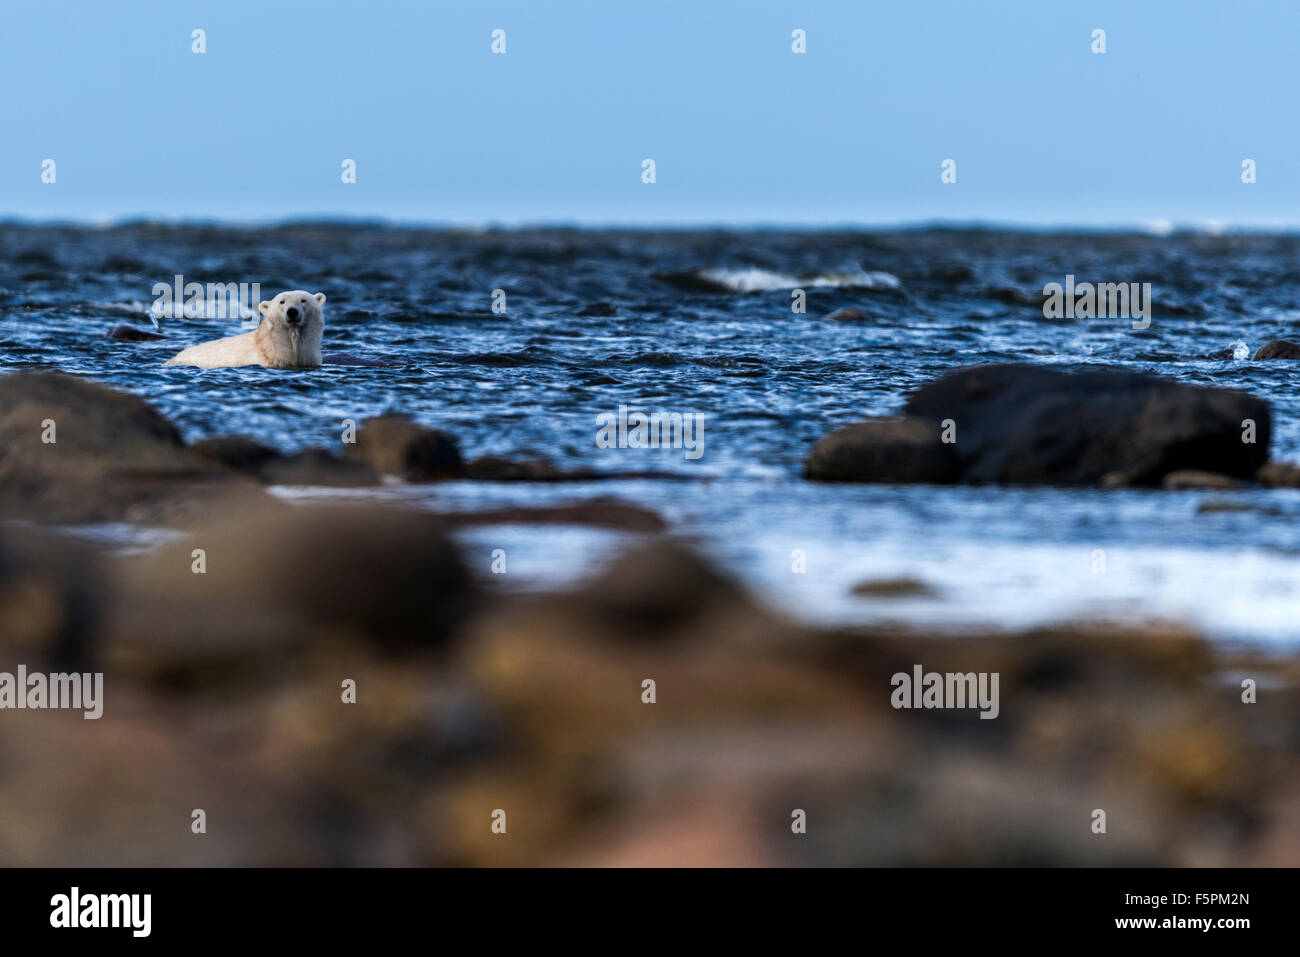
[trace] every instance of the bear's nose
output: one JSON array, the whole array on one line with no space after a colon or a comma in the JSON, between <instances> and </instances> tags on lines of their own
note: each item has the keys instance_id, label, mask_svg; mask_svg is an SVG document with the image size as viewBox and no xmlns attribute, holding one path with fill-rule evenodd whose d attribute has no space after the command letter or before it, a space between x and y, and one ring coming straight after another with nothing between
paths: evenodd
<instances>
[{"instance_id":1,"label":"bear's nose","mask_svg":"<svg viewBox=\"0 0 1300 957\"><path fill-rule=\"evenodd\" d=\"M287 309L286 314L287 318L291 321L297 321L299 317L299 311L297 307L292 307L292 306Z\"/></svg>"}]
</instances>

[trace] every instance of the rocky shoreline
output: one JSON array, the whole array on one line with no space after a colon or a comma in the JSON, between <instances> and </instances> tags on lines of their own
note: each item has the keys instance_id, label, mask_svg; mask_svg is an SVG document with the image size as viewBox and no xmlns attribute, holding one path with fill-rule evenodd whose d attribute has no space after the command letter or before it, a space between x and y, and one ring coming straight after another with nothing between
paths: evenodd
<instances>
[{"instance_id":1,"label":"rocky shoreline","mask_svg":"<svg viewBox=\"0 0 1300 957\"><path fill-rule=\"evenodd\" d=\"M455 437L392 414L359 423L353 441L340 443L341 452L319 447L286 454L245 436L216 436L186 444L175 426L138 397L56 371L0 376L0 518L63 524L118 521L172 525L266 501L265 485L288 485L351 488L375 487L393 481L416 483L460 479L484 481L573 482L629 478L680 479L680 475L654 471L607 471L562 468L544 460L513 460L490 455L464 460Z\"/></svg>"},{"instance_id":2,"label":"rocky shoreline","mask_svg":"<svg viewBox=\"0 0 1300 957\"><path fill-rule=\"evenodd\" d=\"M303 506L230 516L142 557L111 557L33 529L6 528L0 538L0 655L34 668L104 672L104 716L7 711L0 743L0 857L12 864L195 865L787 864L850 865L1190 865L1295 864L1300 816L1300 675L1294 658L1221 650L1176 627L1061 628L944 638L900 631L811 629L773 615L724 574L671 540L652 539L575 588L527 598L509 596L472 577L436 517L374 506ZM989 722L968 711L899 711L890 706L891 676L920 664L941 671L998 673L1001 713ZM490 830L496 810L507 812L509 841ZM190 832L192 809L205 810L207 834ZM806 812L807 834L790 832L793 811ZM1258 703L1242 703L1245 678L1258 684ZM1107 833L1091 830L1095 809L1107 813ZM194 548L205 550L205 574L193 574Z\"/></svg>"},{"instance_id":3,"label":"rocky shoreline","mask_svg":"<svg viewBox=\"0 0 1300 957\"><path fill-rule=\"evenodd\" d=\"M892 628L822 629L787 620L673 537L659 515L613 500L455 516L372 503L291 505L265 492L267 483L364 484L461 478L555 481L564 471L539 463L465 461L453 437L394 416L365 421L346 450L285 454L237 436L184 443L174 426L139 399L68 375L31 372L0 378L0 515L37 524L116 521L165 524L184 533L143 555L114 554L14 520L0 524L0 657L36 669L104 672L104 717L42 711L0 713L0 859L14 865L946 864L1276 865L1300 862L1300 670L1294 656L1214 646L1178 626L1099 625L944 636ZM915 393L902 426L874 424L838 440L858 445L821 457L840 464L905 462L910 480L1003 481L1104 481L1113 472L1156 486L1181 469L1256 477L1267 464L1269 407L1240 394L1134 383L1077 390L1072 406L1040 381L1003 395L1022 373L978 371ZM523 596L471 570L449 532L459 524L502 520L622 526L646 536L607 567L569 589ZM910 711L891 707L891 676L922 663L928 670L999 673L1002 705L995 721L969 711ZM1032 427L1053 421L1069 441L1043 449ZM996 449L995 423L1014 424L1020 444ZM1142 440L1115 442L1109 429L1137 422ZM1241 443L1238 416L1256 419L1257 443ZM955 448L940 442L943 417L958 421ZM191 832L192 809L205 810L207 833ZM492 832L495 811L508 814L508 837ZM791 831L794 811L806 812L806 834ZM1105 834L1092 830L1097 808L1108 816ZM1246 704L1244 680L1259 690Z\"/></svg>"}]
</instances>

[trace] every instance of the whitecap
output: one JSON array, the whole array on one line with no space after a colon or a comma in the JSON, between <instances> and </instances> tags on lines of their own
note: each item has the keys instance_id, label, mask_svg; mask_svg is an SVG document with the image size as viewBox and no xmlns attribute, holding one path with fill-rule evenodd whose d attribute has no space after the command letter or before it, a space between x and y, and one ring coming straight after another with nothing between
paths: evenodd
<instances>
[{"instance_id":1,"label":"whitecap","mask_svg":"<svg viewBox=\"0 0 1300 957\"><path fill-rule=\"evenodd\" d=\"M735 291L744 293L781 290L797 288L850 287L862 288L901 289L901 280L890 272L857 270L843 273L824 273L807 276L800 276L751 267L744 269L727 269L719 268L702 270L697 274L704 280Z\"/></svg>"}]
</instances>

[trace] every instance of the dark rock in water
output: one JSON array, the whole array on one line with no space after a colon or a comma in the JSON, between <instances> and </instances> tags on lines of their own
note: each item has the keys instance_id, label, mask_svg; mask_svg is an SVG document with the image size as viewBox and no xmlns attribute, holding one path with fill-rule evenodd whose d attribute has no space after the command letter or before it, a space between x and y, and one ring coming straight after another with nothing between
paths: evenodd
<instances>
[{"instance_id":1,"label":"dark rock in water","mask_svg":"<svg viewBox=\"0 0 1300 957\"><path fill-rule=\"evenodd\" d=\"M601 498L588 501L550 506L514 506L491 510L457 513L444 516L451 527L495 525L567 525L614 529L635 532L657 532L667 529L667 522L657 513L644 507L610 498Z\"/></svg>"},{"instance_id":2,"label":"dark rock in water","mask_svg":"<svg viewBox=\"0 0 1300 957\"><path fill-rule=\"evenodd\" d=\"M955 423L954 451L963 481L1068 485L1097 484L1107 473L1120 472L1134 485L1156 485L1171 471L1193 469L1250 479L1267 460L1271 428L1271 408L1264 400L1235 391L1187 385L1148 375L1108 369L1066 372L1040 366L1012 364L971 368L951 373L913 393L904 410L939 427L946 419ZM1254 442L1243 441L1248 419L1254 422Z\"/></svg>"},{"instance_id":3,"label":"dark rock in water","mask_svg":"<svg viewBox=\"0 0 1300 957\"><path fill-rule=\"evenodd\" d=\"M1255 503L1229 500L1211 499L1200 503L1195 512L1200 515L1253 513L1262 516L1281 517L1285 515L1284 510L1265 507Z\"/></svg>"},{"instance_id":4,"label":"dark rock in water","mask_svg":"<svg viewBox=\"0 0 1300 957\"><path fill-rule=\"evenodd\" d=\"M120 324L112 327L106 334L108 338L121 341L152 341L166 338L162 334L151 332L126 324Z\"/></svg>"},{"instance_id":5,"label":"dark rock in water","mask_svg":"<svg viewBox=\"0 0 1300 957\"><path fill-rule=\"evenodd\" d=\"M397 363L365 358L345 353L330 353L322 355L322 365L329 366L339 366L373 368L394 368L399 367Z\"/></svg>"},{"instance_id":6,"label":"dark rock in water","mask_svg":"<svg viewBox=\"0 0 1300 957\"><path fill-rule=\"evenodd\" d=\"M1300 359L1300 345L1286 340L1276 339L1268 342L1261 346L1253 356L1253 360L1282 359Z\"/></svg>"},{"instance_id":7,"label":"dark rock in water","mask_svg":"<svg viewBox=\"0 0 1300 957\"><path fill-rule=\"evenodd\" d=\"M220 436L199 440L191 444L191 448L195 453L208 460L239 472L254 474L262 467L282 455L275 449L264 445L249 437L248 436Z\"/></svg>"},{"instance_id":8,"label":"dark rock in water","mask_svg":"<svg viewBox=\"0 0 1300 957\"><path fill-rule=\"evenodd\" d=\"M618 315L619 311L617 305L607 302L602 301L589 304L582 309L578 311L577 315L585 317L613 317Z\"/></svg>"},{"instance_id":9,"label":"dark rock in water","mask_svg":"<svg viewBox=\"0 0 1300 957\"><path fill-rule=\"evenodd\" d=\"M851 425L838 430L819 442L814 448L806 466L806 477L818 480L894 483L924 483L941 484L955 482L960 474L952 447L941 442L941 430L921 418L909 417L902 419L879 419Z\"/></svg>"},{"instance_id":10,"label":"dark rock in water","mask_svg":"<svg viewBox=\"0 0 1300 957\"><path fill-rule=\"evenodd\" d=\"M311 448L291 455L275 457L260 468L257 473L258 478L266 484L281 485L339 487L368 487L380 484L380 475L372 465L362 460L340 456L321 448Z\"/></svg>"},{"instance_id":11,"label":"dark rock in water","mask_svg":"<svg viewBox=\"0 0 1300 957\"><path fill-rule=\"evenodd\" d=\"M370 464L361 459L344 457L322 448L314 448L288 455L243 436L220 436L195 442L191 447L196 453L213 462L250 476L265 484L334 487L366 487L380 484L381 476Z\"/></svg>"},{"instance_id":12,"label":"dark rock in water","mask_svg":"<svg viewBox=\"0 0 1300 957\"><path fill-rule=\"evenodd\" d=\"M604 471L586 467L562 469L551 462L541 459L513 460L493 455L485 455L470 461L462 467L459 477L482 481L517 482L575 482L654 479L659 480L683 480L689 477L680 473L648 470L618 470Z\"/></svg>"},{"instance_id":13,"label":"dark rock in water","mask_svg":"<svg viewBox=\"0 0 1300 957\"><path fill-rule=\"evenodd\" d=\"M1271 462L1260 468L1255 477L1258 482L1271 487L1282 487L1293 488L1300 487L1300 465L1281 462Z\"/></svg>"},{"instance_id":14,"label":"dark rock in water","mask_svg":"<svg viewBox=\"0 0 1300 957\"><path fill-rule=\"evenodd\" d=\"M850 307L846 307L834 311L823 317L828 320L846 322L856 322L869 321L871 317L857 308Z\"/></svg>"},{"instance_id":15,"label":"dark rock in water","mask_svg":"<svg viewBox=\"0 0 1300 957\"><path fill-rule=\"evenodd\" d=\"M566 477L554 464L543 460L515 461L496 456L486 455L470 461L463 468L462 475L467 478L492 481L552 481Z\"/></svg>"},{"instance_id":16,"label":"dark rock in water","mask_svg":"<svg viewBox=\"0 0 1300 957\"><path fill-rule=\"evenodd\" d=\"M355 444L348 446L348 456L367 462L381 473L400 476L409 481L427 481L458 476L461 472L462 460L457 442L450 434L418 424L401 415L389 414L365 421L358 430Z\"/></svg>"},{"instance_id":17,"label":"dark rock in water","mask_svg":"<svg viewBox=\"0 0 1300 957\"><path fill-rule=\"evenodd\" d=\"M212 498L261 492L227 469L219 467L188 449L173 424L136 396L113 390L81 378L58 373L17 373L0 378L0 516L57 522L144 520L170 500L185 500L188 509Z\"/></svg>"},{"instance_id":18,"label":"dark rock in water","mask_svg":"<svg viewBox=\"0 0 1300 957\"><path fill-rule=\"evenodd\" d=\"M877 579L860 582L852 588L852 595L869 598L901 598L932 597L936 595L936 591L923 581L910 577Z\"/></svg>"}]
</instances>

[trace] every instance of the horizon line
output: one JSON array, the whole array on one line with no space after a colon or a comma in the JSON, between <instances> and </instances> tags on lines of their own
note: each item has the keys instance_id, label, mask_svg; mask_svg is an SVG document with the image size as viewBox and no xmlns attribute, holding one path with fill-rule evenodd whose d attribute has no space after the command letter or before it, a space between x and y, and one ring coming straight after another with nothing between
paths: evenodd
<instances>
[{"instance_id":1,"label":"horizon line","mask_svg":"<svg viewBox=\"0 0 1300 957\"><path fill-rule=\"evenodd\" d=\"M1179 234L1217 235L1248 234L1287 234L1300 232L1300 222L1273 221L1155 220L1100 222L937 218L885 221L711 220L660 220L620 221L577 218L446 220L332 213L309 213L272 217L171 216L144 213L118 216L52 217L42 218L0 213L0 226L61 227L108 229L143 225L242 228L273 228L297 226L364 226L414 230L475 232L567 230L584 231L690 231L893 232L934 230L1044 233L1127 233L1160 236Z\"/></svg>"}]
</instances>

